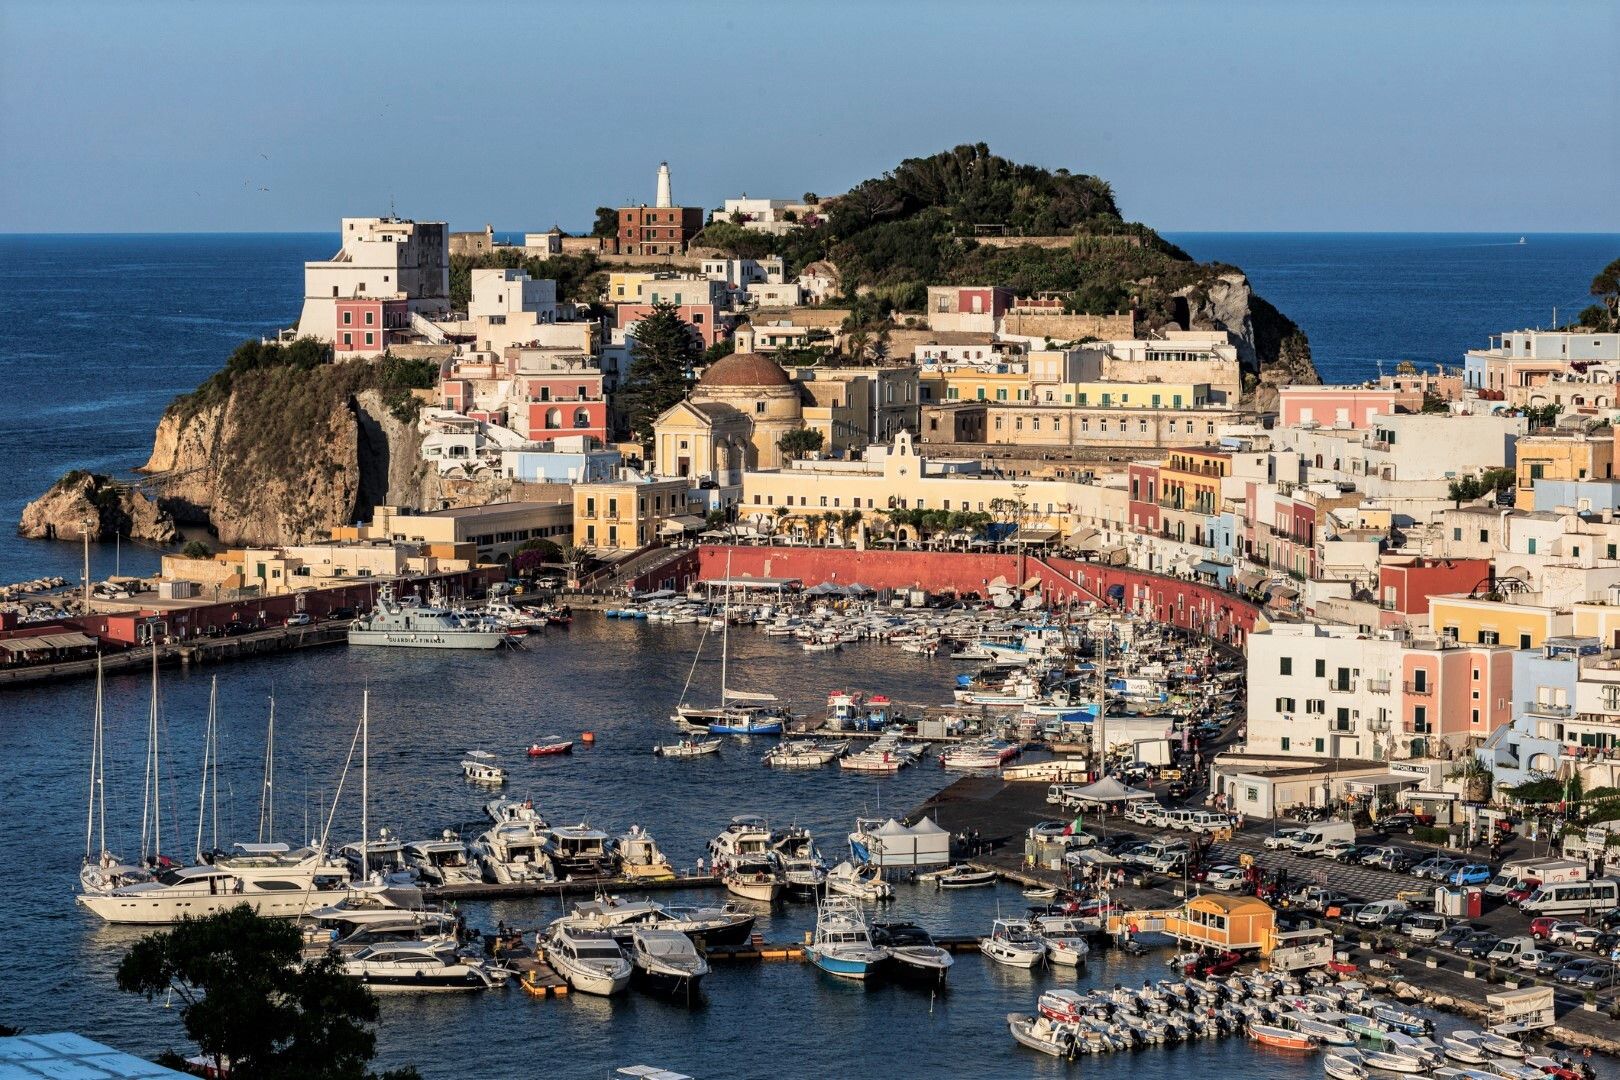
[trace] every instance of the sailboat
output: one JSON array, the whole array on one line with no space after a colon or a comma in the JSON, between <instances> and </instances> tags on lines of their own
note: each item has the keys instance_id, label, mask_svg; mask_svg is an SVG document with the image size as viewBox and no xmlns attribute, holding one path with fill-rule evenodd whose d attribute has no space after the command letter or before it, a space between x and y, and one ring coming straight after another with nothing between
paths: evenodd
<instances>
[{"instance_id":1,"label":"sailboat","mask_svg":"<svg viewBox=\"0 0 1620 1080\"><path fill-rule=\"evenodd\" d=\"M685 704L685 691L672 719L689 730L699 730L715 735L782 734L786 712L773 704L777 700L774 694L733 689L728 684L730 605L730 556L728 552L727 577L721 621L722 652L720 701L717 707L701 707ZM702 647L701 641L685 686L689 689Z\"/></svg>"},{"instance_id":2,"label":"sailboat","mask_svg":"<svg viewBox=\"0 0 1620 1080\"><path fill-rule=\"evenodd\" d=\"M101 659L98 654L94 717L93 723L85 851L80 873L81 888L86 893L101 894L121 886L149 879L149 875L138 866L123 864L107 847L105 821L104 702L104 673Z\"/></svg>"}]
</instances>

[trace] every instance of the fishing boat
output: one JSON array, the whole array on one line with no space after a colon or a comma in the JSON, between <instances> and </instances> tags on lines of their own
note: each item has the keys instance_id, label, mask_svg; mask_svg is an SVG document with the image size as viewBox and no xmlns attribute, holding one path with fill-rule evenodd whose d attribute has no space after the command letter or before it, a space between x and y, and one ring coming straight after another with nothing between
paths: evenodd
<instances>
[{"instance_id":1,"label":"fishing boat","mask_svg":"<svg viewBox=\"0 0 1620 1080\"><path fill-rule=\"evenodd\" d=\"M582 929L560 920L550 926L541 946L546 960L568 983L574 990L600 996L609 996L623 991L629 984L633 969L614 937L606 932Z\"/></svg>"},{"instance_id":2,"label":"fishing boat","mask_svg":"<svg viewBox=\"0 0 1620 1080\"><path fill-rule=\"evenodd\" d=\"M617 864L618 873L622 876L641 881L659 881L672 880L677 876L668 858L663 854L656 841L640 825L632 825L628 831L617 838L612 845L612 852Z\"/></svg>"},{"instance_id":3,"label":"fishing boat","mask_svg":"<svg viewBox=\"0 0 1620 1080\"><path fill-rule=\"evenodd\" d=\"M1470 1033L1458 1032L1441 1038L1442 1053L1449 1059L1467 1064L1482 1064L1489 1059L1483 1046L1477 1039L1468 1037Z\"/></svg>"},{"instance_id":4,"label":"fishing boat","mask_svg":"<svg viewBox=\"0 0 1620 1080\"><path fill-rule=\"evenodd\" d=\"M994 923L991 935L981 940L980 951L990 959L1005 966L1028 969L1041 965L1046 960L1046 947L1026 921L997 919Z\"/></svg>"},{"instance_id":5,"label":"fishing boat","mask_svg":"<svg viewBox=\"0 0 1620 1080\"><path fill-rule=\"evenodd\" d=\"M633 968L632 980L646 990L657 995L690 1003L697 997L701 980L709 971L709 965L686 934L675 930L651 928L637 928L632 933L628 951Z\"/></svg>"},{"instance_id":6,"label":"fishing boat","mask_svg":"<svg viewBox=\"0 0 1620 1080\"><path fill-rule=\"evenodd\" d=\"M716 738L707 739L685 738L674 744L655 745L652 752L656 755L671 758L688 758L717 753L722 745L723 740Z\"/></svg>"},{"instance_id":7,"label":"fishing boat","mask_svg":"<svg viewBox=\"0 0 1620 1080\"><path fill-rule=\"evenodd\" d=\"M935 944L930 934L923 927L907 922L873 923L871 930L873 945L888 949L890 956L889 970L898 978L929 983L944 983L954 960L948 951Z\"/></svg>"},{"instance_id":8,"label":"fishing boat","mask_svg":"<svg viewBox=\"0 0 1620 1080\"><path fill-rule=\"evenodd\" d=\"M1068 1057L1073 1055L1075 1044L1074 1033L1068 1028L1044 1017L1009 1012L1006 1017L1009 1030L1015 1040L1021 1045L1053 1057Z\"/></svg>"},{"instance_id":9,"label":"fishing boat","mask_svg":"<svg viewBox=\"0 0 1620 1080\"><path fill-rule=\"evenodd\" d=\"M1453 1038L1466 1039L1476 1043L1488 1054L1505 1057L1522 1058L1528 1052L1523 1044L1515 1039L1491 1030L1481 1031L1461 1030L1453 1033Z\"/></svg>"},{"instance_id":10,"label":"fishing boat","mask_svg":"<svg viewBox=\"0 0 1620 1080\"><path fill-rule=\"evenodd\" d=\"M1335 1047L1323 1059L1324 1074L1339 1080L1368 1080L1368 1065L1358 1052Z\"/></svg>"},{"instance_id":11,"label":"fishing boat","mask_svg":"<svg viewBox=\"0 0 1620 1080\"><path fill-rule=\"evenodd\" d=\"M490 988L498 979L484 962L458 955L453 941L394 941L377 943L365 947L340 961L343 973L360 981L374 992L476 991Z\"/></svg>"},{"instance_id":12,"label":"fishing boat","mask_svg":"<svg viewBox=\"0 0 1620 1080\"><path fill-rule=\"evenodd\" d=\"M1385 1071L1411 1074L1422 1073L1427 1067L1424 1060L1410 1055L1383 1050L1369 1049L1361 1052L1363 1060L1373 1068Z\"/></svg>"},{"instance_id":13,"label":"fishing boat","mask_svg":"<svg viewBox=\"0 0 1620 1080\"><path fill-rule=\"evenodd\" d=\"M1318 1049L1318 1042L1311 1036L1273 1025L1252 1022L1247 1025L1248 1036L1255 1042L1274 1048L1309 1052L1313 1052Z\"/></svg>"},{"instance_id":14,"label":"fishing boat","mask_svg":"<svg viewBox=\"0 0 1620 1080\"><path fill-rule=\"evenodd\" d=\"M1316 1018L1307 1013L1297 1012L1284 1013L1282 1019L1285 1024L1299 1033L1313 1037L1322 1044L1334 1046L1353 1046L1357 1040L1356 1036L1343 1028Z\"/></svg>"},{"instance_id":15,"label":"fishing boat","mask_svg":"<svg viewBox=\"0 0 1620 1080\"><path fill-rule=\"evenodd\" d=\"M1386 1005L1375 1007L1371 1013L1373 1019L1384 1025L1387 1029L1420 1036L1428 1035L1433 1032L1433 1022L1417 1014L1392 1006Z\"/></svg>"},{"instance_id":16,"label":"fishing boat","mask_svg":"<svg viewBox=\"0 0 1620 1080\"><path fill-rule=\"evenodd\" d=\"M505 628L454 612L436 603L424 604L419 597L396 598L392 584L383 584L379 590L377 601L372 611L354 620L347 632L348 644L361 645L470 650L493 650L514 639Z\"/></svg>"},{"instance_id":17,"label":"fishing boat","mask_svg":"<svg viewBox=\"0 0 1620 1080\"><path fill-rule=\"evenodd\" d=\"M854 901L841 897L829 897L818 908L817 922L811 943L806 949L806 953L817 967L830 974L843 978L864 980L876 975L889 956L888 950L875 946L860 909Z\"/></svg>"},{"instance_id":18,"label":"fishing boat","mask_svg":"<svg viewBox=\"0 0 1620 1080\"><path fill-rule=\"evenodd\" d=\"M911 758L890 749L881 749L875 746L839 759L840 768L851 772L882 774L892 774L913 763Z\"/></svg>"},{"instance_id":19,"label":"fishing boat","mask_svg":"<svg viewBox=\"0 0 1620 1080\"><path fill-rule=\"evenodd\" d=\"M811 768L824 766L844 753L850 744L846 741L825 743L815 740L791 740L777 745L764 755L763 762L769 766L781 768Z\"/></svg>"},{"instance_id":20,"label":"fishing boat","mask_svg":"<svg viewBox=\"0 0 1620 1080\"><path fill-rule=\"evenodd\" d=\"M460 764L465 778L472 783L500 786L507 782L507 771L495 763L495 754L481 750L468 750Z\"/></svg>"},{"instance_id":21,"label":"fishing boat","mask_svg":"<svg viewBox=\"0 0 1620 1080\"><path fill-rule=\"evenodd\" d=\"M549 737L535 741L527 748L526 755L532 758L570 754L574 745L573 740L554 737Z\"/></svg>"}]
</instances>

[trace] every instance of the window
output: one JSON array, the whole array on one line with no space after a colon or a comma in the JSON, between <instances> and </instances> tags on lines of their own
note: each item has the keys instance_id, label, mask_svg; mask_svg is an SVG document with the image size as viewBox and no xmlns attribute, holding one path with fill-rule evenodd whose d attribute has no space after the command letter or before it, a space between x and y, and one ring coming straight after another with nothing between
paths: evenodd
<instances>
[{"instance_id":1,"label":"window","mask_svg":"<svg viewBox=\"0 0 1620 1080\"><path fill-rule=\"evenodd\" d=\"M1280 674L1285 676L1292 675L1292 657L1280 657Z\"/></svg>"},{"instance_id":2,"label":"window","mask_svg":"<svg viewBox=\"0 0 1620 1080\"><path fill-rule=\"evenodd\" d=\"M1315 660L1315 677L1322 678L1326 676L1326 664L1325 659L1319 658Z\"/></svg>"},{"instance_id":3,"label":"window","mask_svg":"<svg viewBox=\"0 0 1620 1080\"><path fill-rule=\"evenodd\" d=\"M1527 539L1527 553L1533 555L1537 553L1537 542L1536 538L1532 537Z\"/></svg>"},{"instance_id":4,"label":"window","mask_svg":"<svg viewBox=\"0 0 1620 1080\"><path fill-rule=\"evenodd\" d=\"M368 347L374 345L375 334L372 332L367 332L365 335L365 343Z\"/></svg>"},{"instance_id":5,"label":"window","mask_svg":"<svg viewBox=\"0 0 1620 1080\"><path fill-rule=\"evenodd\" d=\"M1453 535L1453 541L1461 541L1462 531L1460 527L1452 529Z\"/></svg>"},{"instance_id":6,"label":"window","mask_svg":"<svg viewBox=\"0 0 1620 1080\"><path fill-rule=\"evenodd\" d=\"M1527 650L1531 648L1531 635L1528 633L1521 633L1519 636L1519 648L1522 650Z\"/></svg>"},{"instance_id":7,"label":"window","mask_svg":"<svg viewBox=\"0 0 1620 1080\"><path fill-rule=\"evenodd\" d=\"M1489 645L1495 645L1499 643L1499 635L1497 631L1484 630L1480 630L1478 636L1479 643Z\"/></svg>"},{"instance_id":8,"label":"window","mask_svg":"<svg viewBox=\"0 0 1620 1080\"><path fill-rule=\"evenodd\" d=\"M373 311L368 310L365 314L365 325L374 325L375 320Z\"/></svg>"},{"instance_id":9,"label":"window","mask_svg":"<svg viewBox=\"0 0 1620 1080\"><path fill-rule=\"evenodd\" d=\"M755 408L756 414L764 414L766 411L766 403L763 401L755 401Z\"/></svg>"},{"instance_id":10,"label":"window","mask_svg":"<svg viewBox=\"0 0 1620 1080\"><path fill-rule=\"evenodd\" d=\"M343 320L342 318L343 325L352 325L352 312L347 310L343 312Z\"/></svg>"},{"instance_id":11,"label":"window","mask_svg":"<svg viewBox=\"0 0 1620 1080\"><path fill-rule=\"evenodd\" d=\"M1296 703L1295 699L1287 697L1280 697L1276 699L1276 711L1280 713L1291 713L1295 711L1296 707Z\"/></svg>"},{"instance_id":12,"label":"window","mask_svg":"<svg viewBox=\"0 0 1620 1080\"><path fill-rule=\"evenodd\" d=\"M352 333L345 332L343 335L343 344L347 346L353 344L353 337Z\"/></svg>"},{"instance_id":13,"label":"window","mask_svg":"<svg viewBox=\"0 0 1620 1080\"><path fill-rule=\"evenodd\" d=\"M1282 751L1286 752L1290 750L1290 738L1285 736L1280 739L1280 747Z\"/></svg>"},{"instance_id":14,"label":"window","mask_svg":"<svg viewBox=\"0 0 1620 1080\"><path fill-rule=\"evenodd\" d=\"M1479 529L1478 542L1483 543L1488 543L1489 541L1488 529Z\"/></svg>"},{"instance_id":15,"label":"window","mask_svg":"<svg viewBox=\"0 0 1620 1080\"><path fill-rule=\"evenodd\" d=\"M1316 738L1314 741L1314 749L1317 754L1322 754L1325 750L1325 740L1322 738Z\"/></svg>"}]
</instances>

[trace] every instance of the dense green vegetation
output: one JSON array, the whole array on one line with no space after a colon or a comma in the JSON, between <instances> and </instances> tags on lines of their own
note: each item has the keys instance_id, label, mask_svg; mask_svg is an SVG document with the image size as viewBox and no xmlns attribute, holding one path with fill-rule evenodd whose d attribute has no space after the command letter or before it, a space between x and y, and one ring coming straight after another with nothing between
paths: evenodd
<instances>
[{"instance_id":1,"label":"dense green vegetation","mask_svg":"<svg viewBox=\"0 0 1620 1080\"><path fill-rule=\"evenodd\" d=\"M376 1051L375 1023L380 1012L375 998L365 986L343 974L335 953L305 964L301 931L291 923L262 917L245 904L220 914L184 920L171 929L142 937L127 951L116 971L120 990L179 1004L183 1028L211 1066L242 1080L372 1080L368 1067ZM417 1076L414 1068L382 1075L397 1080ZM170 1055L167 1064L183 1066Z\"/></svg>"},{"instance_id":2,"label":"dense green vegetation","mask_svg":"<svg viewBox=\"0 0 1620 1080\"><path fill-rule=\"evenodd\" d=\"M1590 294L1598 299L1599 303L1588 306L1579 314L1578 325L1600 332L1620 332L1620 258L1617 258L1601 270L1594 278L1590 287Z\"/></svg>"},{"instance_id":3,"label":"dense green vegetation","mask_svg":"<svg viewBox=\"0 0 1620 1080\"><path fill-rule=\"evenodd\" d=\"M692 327L680 318L673 303L656 303L647 317L639 321L633 341L631 369L620 391L619 398L631 434L645 445L651 444L653 423L659 415L686 396L692 385L692 371L704 355Z\"/></svg>"},{"instance_id":4,"label":"dense green vegetation","mask_svg":"<svg viewBox=\"0 0 1620 1080\"><path fill-rule=\"evenodd\" d=\"M903 162L890 173L858 184L845 195L822 201L817 219L785 237L770 237L727 223L710 224L694 243L744 257L781 254L792 274L815 260L832 260L842 276L846 305L858 296L876 303L878 316L923 310L928 284L998 284L1021 294L1058 293L1071 313L1106 314L1135 306L1151 326L1181 318L1176 292L1197 287L1233 267L1198 263L1145 225L1124 221L1108 184L1097 177L1012 163L977 144ZM1296 324L1257 296L1251 304L1257 354L1262 361L1309 362L1309 346ZM1073 238L1056 246L996 246L977 239L980 233Z\"/></svg>"}]
</instances>

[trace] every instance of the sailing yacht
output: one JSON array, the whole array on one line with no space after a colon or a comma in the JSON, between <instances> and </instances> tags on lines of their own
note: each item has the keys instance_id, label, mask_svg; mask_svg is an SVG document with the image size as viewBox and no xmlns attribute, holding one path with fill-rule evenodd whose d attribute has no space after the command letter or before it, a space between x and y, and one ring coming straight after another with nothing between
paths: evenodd
<instances>
[{"instance_id":1,"label":"sailing yacht","mask_svg":"<svg viewBox=\"0 0 1620 1080\"><path fill-rule=\"evenodd\" d=\"M98 654L95 704L91 748L90 778L87 814L85 851L80 873L81 889L88 894L103 894L120 887L150 880L150 874L138 866L125 864L107 848L105 821L104 709L104 673L101 659Z\"/></svg>"},{"instance_id":2,"label":"sailing yacht","mask_svg":"<svg viewBox=\"0 0 1620 1080\"><path fill-rule=\"evenodd\" d=\"M343 866L310 847L292 850L283 844L236 844L229 854L217 856L212 863L163 869L152 880L121 886L100 894L81 894L76 901L107 922L123 924L164 925L176 922L182 917L216 914L245 903L266 917L296 917L308 910L311 893L342 888L347 876Z\"/></svg>"},{"instance_id":3,"label":"sailing yacht","mask_svg":"<svg viewBox=\"0 0 1620 1080\"><path fill-rule=\"evenodd\" d=\"M786 711L773 704L777 700L774 694L733 689L728 684L729 630L732 621L730 602L730 558L728 553L727 577L721 621L721 685L719 703L712 708L685 704L686 691L690 689L702 648L701 640L679 704L672 719L689 730L698 730L717 735L782 734Z\"/></svg>"}]
</instances>

